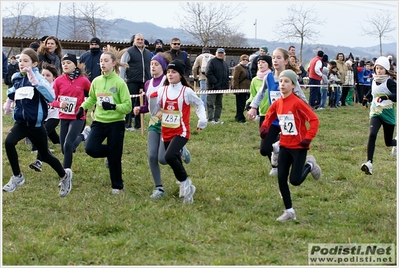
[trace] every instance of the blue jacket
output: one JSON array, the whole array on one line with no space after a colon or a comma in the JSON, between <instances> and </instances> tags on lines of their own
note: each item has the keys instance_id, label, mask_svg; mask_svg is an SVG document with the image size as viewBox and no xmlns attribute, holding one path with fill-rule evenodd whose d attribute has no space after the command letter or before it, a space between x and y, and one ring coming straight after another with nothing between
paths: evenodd
<instances>
[{"instance_id":1,"label":"blue jacket","mask_svg":"<svg viewBox=\"0 0 399 268\"><path fill-rule=\"evenodd\" d=\"M48 109L47 102L53 102L55 98L54 93L51 89L50 83L39 73L39 70L36 66L33 71L39 83L34 87L29 81L27 75L18 72L13 75L12 80L13 86L7 90L8 99L9 98L15 101L15 106L13 116L14 121L29 127L41 127L48 114Z\"/></svg>"},{"instance_id":2,"label":"blue jacket","mask_svg":"<svg viewBox=\"0 0 399 268\"><path fill-rule=\"evenodd\" d=\"M93 53L92 51L87 51L80 56L79 61L80 63L84 63L85 65L85 70L89 80L92 82L94 78L101 75L100 58L103 52L102 50Z\"/></svg>"}]
</instances>

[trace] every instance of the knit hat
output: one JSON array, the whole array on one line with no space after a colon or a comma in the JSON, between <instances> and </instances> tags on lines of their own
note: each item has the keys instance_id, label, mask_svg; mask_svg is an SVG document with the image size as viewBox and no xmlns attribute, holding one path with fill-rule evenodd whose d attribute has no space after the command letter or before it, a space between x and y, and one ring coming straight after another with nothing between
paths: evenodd
<instances>
[{"instance_id":1,"label":"knit hat","mask_svg":"<svg viewBox=\"0 0 399 268\"><path fill-rule=\"evenodd\" d=\"M375 65L379 65L381 66L388 71L389 69L390 71L390 64L388 58L384 56L380 56L375 62Z\"/></svg>"},{"instance_id":2,"label":"knit hat","mask_svg":"<svg viewBox=\"0 0 399 268\"><path fill-rule=\"evenodd\" d=\"M95 37L91 39L89 43L90 44L95 43L100 46L101 46L101 42L99 38Z\"/></svg>"},{"instance_id":3,"label":"knit hat","mask_svg":"<svg viewBox=\"0 0 399 268\"><path fill-rule=\"evenodd\" d=\"M258 60L263 60L267 62L268 64L269 69L271 69L273 65L272 64L272 57L268 55L259 55L257 60L260 61Z\"/></svg>"},{"instance_id":4,"label":"knit hat","mask_svg":"<svg viewBox=\"0 0 399 268\"><path fill-rule=\"evenodd\" d=\"M328 55L324 54L322 58L322 62L328 62Z\"/></svg>"},{"instance_id":5,"label":"knit hat","mask_svg":"<svg viewBox=\"0 0 399 268\"><path fill-rule=\"evenodd\" d=\"M265 46L261 46L263 47L260 47L260 49L262 49L266 52L264 53L268 53L268 48Z\"/></svg>"},{"instance_id":6,"label":"knit hat","mask_svg":"<svg viewBox=\"0 0 399 268\"><path fill-rule=\"evenodd\" d=\"M76 67L77 65L77 59L75 54L68 53L64 55L61 61L61 62L65 60L69 60L73 62L75 65Z\"/></svg>"},{"instance_id":7,"label":"knit hat","mask_svg":"<svg viewBox=\"0 0 399 268\"><path fill-rule=\"evenodd\" d=\"M280 73L279 78L284 77L289 77L292 82L292 83L296 85L297 83L297 74L293 71L289 69L288 70L284 70L284 71Z\"/></svg>"},{"instance_id":8,"label":"knit hat","mask_svg":"<svg viewBox=\"0 0 399 268\"><path fill-rule=\"evenodd\" d=\"M184 64L179 60L175 60L171 61L167 67L167 70L172 69L177 71L182 76L184 76L185 68L185 64Z\"/></svg>"},{"instance_id":9,"label":"knit hat","mask_svg":"<svg viewBox=\"0 0 399 268\"><path fill-rule=\"evenodd\" d=\"M40 41L44 42L47 38L49 36L46 35L42 37L41 36Z\"/></svg>"},{"instance_id":10,"label":"knit hat","mask_svg":"<svg viewBox=\"0 0 399 268\"><path fill-rule=\"evenodd\" d=\"M157 43L161 43L163 47L164 44L162 40L160 39L156 39L154 43L156 46Z\"/></svg>"},{"instance_id":11,"label":"knit hat","mask_svg":"<svg viewBox=\"0 0 399 268\"><path fill-rule=\"evenodd\" d=\"M35 50L36 52L37 50L40 46L41 45L37 42L32 42L29 47Z\"/></svg>"},{"instance_id":12,"label":"knit hat","mask_svg":"<svg viewBox=\"0 0 399 268\"><path fill-rule=\"evenodd\" d=\"M152 57L151 61L155 60L155 61L159 62L162 67L163 71L165 71L167 67L167 63L165 59L160 55L157 54Z\"/></svg>"},{"instance_id":13,"label":"knit hat","mask_svg":"<svg viewBox=\"0 0 399 268\"><path fill-rule=\"evenodd\" d=\"M344 63L349 65L352 66L353 64L351 60L350 60L348 60Z\"/></svg>"},{"instance_id":14,"label":"knit hat","mask_svg":"<svg viewBox=\"0 0 399 268\"><path fill-rule=\"evenodd\" d=\"M147 46L149 46L149 42L146 38L144 41L144 44Z\"/></svg>"}]
</instances>

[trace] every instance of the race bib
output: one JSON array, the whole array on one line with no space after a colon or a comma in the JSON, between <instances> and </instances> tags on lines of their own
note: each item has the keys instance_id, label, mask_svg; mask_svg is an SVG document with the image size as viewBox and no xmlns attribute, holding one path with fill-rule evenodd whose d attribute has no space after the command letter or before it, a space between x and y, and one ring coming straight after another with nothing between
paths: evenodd
<instances>
[{"instance_id":1,"label":"race bib","mask_svg":"<svg viewBox=\"0 0 399 268\"><path fill-rule=\"evenodd\" d=\"M59 111L65 114L75 114L75 110L77 103L77 98L75 97L63 96L59 96L59 101L62 102L67 102L67 106L64 108L59 108Z\"/></svg>"},{"instance_id":2,"label":"race bib","mask_svg":"<svg viewBox=\"0 0 399 268\"><path fill-rule=\"evenodd\" d=\"M102 102L111 102L109 103L114 104L113 96L112 95L102 94L98 94L97 97L97 104L101 106L102 106Z\"/></svg>"},{"instance_id":3,"label":"race bib","mask_svg":"<svg viewBox=\"0 0 399 268\"><path fill-rule=\"evenodd\" d=\"M280 114L282 115L278 115L279 122L282 134L285 135L297 135L298 133L295 123L294 116L293 114Z\"/></svg>"},{"instance_id":4,"label":"race bib","mask_svg":"<svg viewBox=\"0 0 399 268\"><path fill-rule=\"evenodd\" d=\"M271 104L280 98L281 98L281 92L279 91L269 91L270 93L270 97L271 103L269 104Z\"/></svg>"},{"instance_id":5,"label":"race bib","mask_svg":"<svg viewBox=\"0 0 399 268\"><path fill-rule=\"evenodd\" d=\"M178 128L180 125L181 118L180 111L172 111L164 110L162 114L162 126L170 128Z\"/></svg>"},{"instance_id":6,"label":"race bib","mask_svg":"<svg viewBox=\"0 0 399 268\"><path fill-rule=\"evenodd\" d=\"M24 87L18 88L15 92L14 100L31 99L33 98L34 94L34 87L30 86L26 86Z\"/></svg>"}]
</instances>

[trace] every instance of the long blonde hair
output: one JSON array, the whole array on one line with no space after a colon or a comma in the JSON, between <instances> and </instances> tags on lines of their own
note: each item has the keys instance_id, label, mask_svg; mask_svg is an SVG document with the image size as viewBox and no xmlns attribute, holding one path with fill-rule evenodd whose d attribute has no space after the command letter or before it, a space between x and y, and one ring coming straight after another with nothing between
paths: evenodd
<instances>
[{"instance_id":1,"label":"long blonde hair","mask_svg":"<svg viewBox=\"0 0 399 268\"><path fill-rule=\"evenodd\" d=\"M103 54L108 55L110 55L111 59L116 62L116 65L114 67L115 72L119 75L120 74L119 67L129 68L129 67L128 63L122 62L120 60L122 56L127 50L127 48L120 50L115 47L108 45L107 46L107 51L104 51Z\"/></svg>"}]
</instances>

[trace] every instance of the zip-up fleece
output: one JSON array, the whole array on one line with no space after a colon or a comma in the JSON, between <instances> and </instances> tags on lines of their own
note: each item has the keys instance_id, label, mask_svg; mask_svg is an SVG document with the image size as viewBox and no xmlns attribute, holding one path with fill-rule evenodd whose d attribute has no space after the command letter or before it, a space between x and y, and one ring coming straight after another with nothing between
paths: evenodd
<instances>
[{"instance_id":1,"label":"zip-up fleece","mask_svg":"<svg viewBox=\"0 0 399 268\"><path fill-rule=\"evenodd\" d=\"M13 75L12 80L14 86L8 89L7 94L9 98L15 101L15 106L13 114L13 120L26 126L31 127L41 127L48 114L47 103L54 101L54 94L49 83L39 72L39 68L35 67L31 70L33 70L35 76L38 81L38 84L34 86L30 83L27 76L18 72Z\"/></svg>"}]
</instances>

